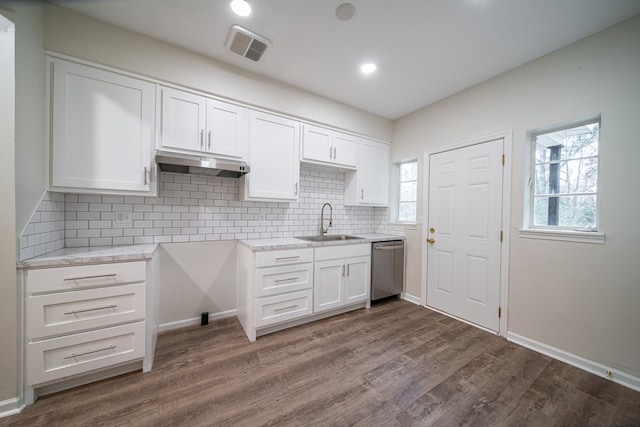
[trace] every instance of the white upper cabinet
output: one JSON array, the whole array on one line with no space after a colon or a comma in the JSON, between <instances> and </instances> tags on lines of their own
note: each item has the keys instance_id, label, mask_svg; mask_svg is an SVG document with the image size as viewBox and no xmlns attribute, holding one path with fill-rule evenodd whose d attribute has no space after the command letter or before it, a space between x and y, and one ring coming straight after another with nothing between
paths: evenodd
<instances>
[{"instance_id":1,"label":"white upper cabinet","mask_svg":"<svg viewBox=\"0 0 640 427\"><path fill-rule=\"evenodd\" d=\"M357 168L357 137L330 129L305 123L303 126L302 149L302 153L301 160L313 163L320 163L349 168Z\"/></svg>"},{"instance_id":2,"label":"white upper cabinet","mask_svg":"<svg viewBox=\"0 0 640 427\"><path fill-rule=\"evenodd\" d=\"M345 179L345 205L389 206L389 198L390 160L390 148L389 144L363 138L360 138L359 157L359 166L357 171L346 174Z\"/></svg>"},{"instance_id":3,"label":"white upper cabinet","mask_svg":"<svg viewBox=\"0 0 640 427\"><path fill-rule=\"evenodd\" d=\"M206 98L193 94L168 88L162 88L162 111L161 115L162 129L162 135L161 139L163 148L174 148L195 151L205 151L206 104Z\"/></svg>"},{"instance_id":4,"label":"white upper cabinet","mask_svg":"<svg viewBox=\"0 0 640 427\"><path fill-rule=\"evenodd\" d=\"M247 160L251 169L249 173L241 178L240 189L240 195L243 200L261 200L294 201L298 199L299 187L299 157L300 123L294 120L258 111L249 110L249 137L247 153Z\"/></svg>"},{"instance_id":5,"label":"white upper cabinet","mask_svg":"<svg viewBox=\"0 0 640 427\"><path fill-rule=\"evenodd\" d=\"M50 59L51 75L49 82L51 97L51 190L102 193L137 194L150 194L156 187L151 184L152 152L155 124L155 84L120 74L59 59Z\"/></svg>"},{"instance_id":6,"label":"white upper cabinet","mask_svg":"<svg viewBox=\"0 0 640 427\"><path fill-rule=\"evenodd\" d=\"M184 91L162 87L162 126L161 149L174 149L240 159L244 157L245 134L245 107L220 101Z\"/></svg>"}]
</instances>

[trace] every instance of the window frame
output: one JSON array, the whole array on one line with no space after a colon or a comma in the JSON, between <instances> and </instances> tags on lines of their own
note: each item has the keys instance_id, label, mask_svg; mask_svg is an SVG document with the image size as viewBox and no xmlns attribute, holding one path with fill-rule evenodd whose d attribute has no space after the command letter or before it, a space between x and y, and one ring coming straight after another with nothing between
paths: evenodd
<instances>
[{"instance_id":1,"label":"window frame","mask_svg":"<svg viewBox=\"0 0 640 427\"><path fill-rule=\"evenodd\" d=\"M600 229L600 216L601 188L600 184L601 168L601 159L602 123L601 116L597 115L551 126L528 131L526 135L525 168L525 184L523 218L523 225L519 232L519 237L526 238L604 244L605 235ZM597 179L598 185L595 193L596 199L595 228L587 230L576 227L540 225L534 225L535 172L536 162L536 137L545 134L574 128L598 122L598 142L597 165Z\"/></svg>"},{"instance_id":2,"label":"window frame","mask_svg":"<svg viewBox=\"0 0 640 427\"><path fill-rule=\"evenodd\" d=\"M394 224L412 227L416 226L418 222L418 179L419 175L418 170L418 162L417 158L412 158L399 161L394 163L394 167L395 171L394 175L393 196L392 194L393 200L390 222ZM416 190L414 202L416 207L416 217L411 221L402 221L399 219L400 205L400 185L404 182L412 182L410 181L400 181L400 172L402 165L408 164L410 163L416 163Z\"/></svg>"}]
</instances>

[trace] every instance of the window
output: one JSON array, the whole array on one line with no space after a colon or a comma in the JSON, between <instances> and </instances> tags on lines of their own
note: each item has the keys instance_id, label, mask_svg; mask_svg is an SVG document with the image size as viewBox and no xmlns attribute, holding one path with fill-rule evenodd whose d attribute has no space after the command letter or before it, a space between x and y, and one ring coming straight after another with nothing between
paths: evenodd
<instances>
[{"instance_id":1,"label":"window","mask_svg":"<svg viewBox=\"0 0 640 427\"><path fill-rule=\"evenodd\" d=\"M402 223L415 223L417 212L417 160L412 160L397 164L398 173L397 202L397 222Z\"/></svg>"},{"instance_id":2,"label":"window","mask_svg":"<svg viewBox=\"0 0 640 427\"><path fill-rule=\"evenodd\" d=\"M531 134L533 164L529 185L530 189L529 212L529 227L533 229L537 228L563 230L596 231L598 226L598 211L597 206L599 135L600 121L597 119L542 132L535 132Z\"/></svg>"}]
</instances>

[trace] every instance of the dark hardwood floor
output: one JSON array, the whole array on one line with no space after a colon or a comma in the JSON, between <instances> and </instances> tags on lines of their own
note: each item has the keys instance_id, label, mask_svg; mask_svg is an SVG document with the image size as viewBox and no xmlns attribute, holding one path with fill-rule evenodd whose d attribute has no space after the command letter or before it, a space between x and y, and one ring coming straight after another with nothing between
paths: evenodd
<instances>
[{"instance_id":1,"label":"dark hardwood floor","mask_svg":"<svg viewBox=\"0 0 640 427\"><path fill-rule=\"evenodd\" d=\"M404 301L392 300L378 305L262 337L249 344L236 318L217 321L203 327L190 327L164 333L159 336L154 369L149 373L136 372L41 398L18 415L0 419L0 426L299 426L460 426L640 426L640 393L554 360L442 315Z\"/></svg>"}]
</instances>

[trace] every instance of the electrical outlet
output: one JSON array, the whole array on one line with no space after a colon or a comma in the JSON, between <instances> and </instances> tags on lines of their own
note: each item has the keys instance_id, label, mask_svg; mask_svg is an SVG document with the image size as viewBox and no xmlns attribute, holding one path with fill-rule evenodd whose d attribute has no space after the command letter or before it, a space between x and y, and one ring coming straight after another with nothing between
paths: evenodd
<instances>
[{"instance_id":1,"label":"electrical outlet","mask_svg":"<svg viewBox=\"0 0 640 427\"><path fill-rule=\"evenodd\" d=\"M131 212L123 211L118 211L120 212L116 212L116 216L115 223L118 224L128 223L132 222L132 214Z\"/></svg>"},{"instance_id":2,"label":"electrical outlet","mask_svg":"<svg viewBox=\"0 0 640 427\"><path fill-rule=\"evenodd\" d=\"M264 213L260 213L259 216L259 222L261 226L264 226L266 221L266 215Z\"/></svg>"}]
</instances>

